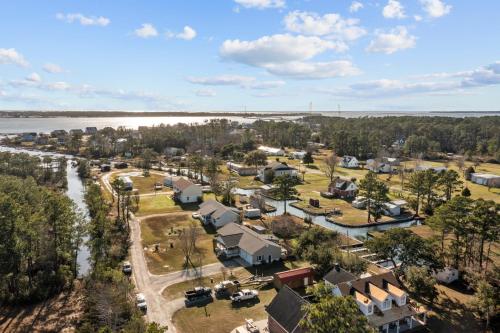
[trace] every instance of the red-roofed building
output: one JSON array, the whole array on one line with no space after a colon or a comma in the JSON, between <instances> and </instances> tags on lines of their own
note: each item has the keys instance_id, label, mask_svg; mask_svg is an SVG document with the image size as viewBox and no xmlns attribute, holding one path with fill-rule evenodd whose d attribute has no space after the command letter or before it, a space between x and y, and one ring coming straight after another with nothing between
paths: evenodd
<instances>
[{"instance_id":1,"label":"red-roofed building","mask_svg":"<svg viewBox=\"0 0 500 333\"><path fill-rule=\"evenodd\" d=\"M274 284L277 289L281 289L285 285L286 285L293 289L298 288L305 287L313 284L314 280L314 270L310 267L306 267L280 272L274 274Z\"/></svg>"}]
</instances>

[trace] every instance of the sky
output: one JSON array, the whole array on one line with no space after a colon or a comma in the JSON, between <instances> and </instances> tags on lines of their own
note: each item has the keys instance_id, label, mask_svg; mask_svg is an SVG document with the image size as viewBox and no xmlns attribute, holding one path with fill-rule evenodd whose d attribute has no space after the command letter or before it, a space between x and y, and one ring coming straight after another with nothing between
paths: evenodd
<instances>
[{"instance_id":1,"label":"sky","mask_svg":"<svg viewBox=\"0 0 500 333\"><path fill-rule=\"evenodd\" d=\"M365 0L353 1L331 0L70 0L4 0L0 5L0 110L77 110L178 111L251 111L480 111L500 110L500 0Z\"/></svg>"}]
</instances>

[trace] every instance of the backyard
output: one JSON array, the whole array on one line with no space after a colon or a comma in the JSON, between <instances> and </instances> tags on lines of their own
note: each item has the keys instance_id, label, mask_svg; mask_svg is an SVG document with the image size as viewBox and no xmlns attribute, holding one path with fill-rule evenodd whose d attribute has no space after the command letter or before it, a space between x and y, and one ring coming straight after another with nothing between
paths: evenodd
<instances>
[{"instance_id":1,"label":"backyard","mask_svg":"<svg viewBox=\"0 0 500 333\"><path fill-rule=\"evenodd\" d=\"M195 224L199 235L196 243L197 253L193 259L195 261L200 258L202 266L219 261L214 254L212 242L214 231L202 227L199 221L192 219L189 213L171 213L169 214L145 218L141 222L142 243L144 248L149 270L153 274L164 274L169 272L182 270L184 268L184 256L179 239L180 232L191 224ZM159 244L159 251L155 253L155 245Z\"/></svg>"}]
</instances>

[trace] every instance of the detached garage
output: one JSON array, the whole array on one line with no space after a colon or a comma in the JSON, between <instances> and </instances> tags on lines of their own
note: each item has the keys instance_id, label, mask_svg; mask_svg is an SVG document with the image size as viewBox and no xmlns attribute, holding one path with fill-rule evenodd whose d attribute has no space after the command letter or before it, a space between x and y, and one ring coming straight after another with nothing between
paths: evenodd
<instances>
[{"instance_id":1,"label":"detached garage","mask_svg":"<svg viewBox=\"0 0 500 333\"><path fill-rule=\"evenodd\" d=\"M314 270L310 267L305 267L307 268L302 268L285 271L274 274L274 284L277 289L281 289L285 285L293 289L305 287L314 284Z\"/></svg>"}]
</instances>

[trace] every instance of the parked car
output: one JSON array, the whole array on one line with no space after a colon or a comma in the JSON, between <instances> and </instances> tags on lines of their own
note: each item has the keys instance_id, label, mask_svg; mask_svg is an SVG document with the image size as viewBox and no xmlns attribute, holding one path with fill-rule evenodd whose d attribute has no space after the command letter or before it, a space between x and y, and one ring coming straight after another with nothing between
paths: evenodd
<instances>
[{"instance_id":1,"label":"parked car","mask_svg":"<svg viewBox=\"0 0 500 333\"><path fill-rule=\"evenodd\" d=\"M128 275L132 273L132 266L130 262L129 261L125 261L122 266L122 271L123 273Z\"/></svg>"},{"instance_id":2,"label":"parked car","mask_svg":"<svg viewBox=\"0 0 500 333\"><path fill-rule=\"evenodd\" d=\"M198 297L200 296L211 295L212 291L211 288L207 287L196 287L192 290L189 290L185 292L185 297L188 299Z\"/></svg>"},{"instance_id":3,"label":"parked car","mask_svg":"<svg viewBox=\"0 0 500 333\"><path fill-rule=\"evenodd\" d=\"M187 307L196 306L200 306L205 305L212 302L213 300L213 298L211 294L203 294L205 295L200 295L188 298L185 299L185 306Z\"/></svg>"},{"instance_id":4,"label":"parked car","mask_svg":"<svg viewBox=\"0 0 500 333\"><path fill-rule=\"evenodd\" d=\"M253 290L245 289L240 291L232 294L230 298L232 302L238 302L250 300L254 299L258 297L258 292L257 290Z\"/></svg>"},{"instance_id":5,"label":"parked car","mask_svg":"<svg viewBox=\"0 0 500 333\"><path fill-rule=\"evenodd\" d=\"M139 293L136 296L136 305L140 311L146 312L147 310L147 306L146 299L144 295L145 294Z\"/></svg>"}]
</instances>

